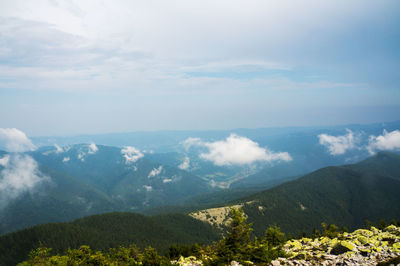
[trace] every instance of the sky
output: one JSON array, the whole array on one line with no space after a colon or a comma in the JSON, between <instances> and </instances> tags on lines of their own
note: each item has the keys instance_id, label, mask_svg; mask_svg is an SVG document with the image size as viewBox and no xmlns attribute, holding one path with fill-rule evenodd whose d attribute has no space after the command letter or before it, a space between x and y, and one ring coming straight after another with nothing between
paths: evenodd
<instances>
[{"instance_id":1,"label":"sky","mask_svg":"<svg viewBox=\"0 0 400 266\"><path fill-rule=\"evenodd\" d=\"M0 0L0 128L18 128L31 136L140 131L145 130L194 130L347 124L380 122L398 120L400 111L400 1L388 1L345 1L233 0L207 1L177 0L164 1L34 0Z\"/></svg>"}]
</instances>

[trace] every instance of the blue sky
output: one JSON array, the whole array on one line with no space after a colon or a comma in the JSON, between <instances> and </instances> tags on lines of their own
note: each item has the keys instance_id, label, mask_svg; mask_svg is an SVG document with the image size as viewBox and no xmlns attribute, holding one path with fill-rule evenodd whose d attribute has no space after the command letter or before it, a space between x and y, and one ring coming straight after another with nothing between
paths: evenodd
<instances>
[{"instance_id":1,"label":"blue sky","mask_svg":"<svg viewBox=\"0 0 400 266\"><path fill-rule=\"evenodd\" d=\"M18 128L30 135L55 135L173 129L224 129L246 127L300 126L379 122L397 120L400 115L400 1L258 1L254 0L206 1L96 1L20 0L12 1L0 0L0 114L0 128Z\"/></svg>"}]
</instances>

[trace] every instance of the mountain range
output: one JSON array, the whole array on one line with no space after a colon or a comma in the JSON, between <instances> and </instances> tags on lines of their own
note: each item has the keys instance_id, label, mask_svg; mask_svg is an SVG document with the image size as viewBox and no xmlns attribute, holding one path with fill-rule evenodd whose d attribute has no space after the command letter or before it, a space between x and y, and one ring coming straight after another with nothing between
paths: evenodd
<instances>
[{"instance_id":1,"label":"mountain range","mask_svg":"<svg viewBox=\"0 0 400 266\"><path fill-rule=\"evenodd\" d=\"M145 133L146 132L102 135L92 135L72 137L32 138L38 149L20 155L0 150L0 159L4 161L6 157L30 156L38 165L37 171L48 178L33 188L18 191L18 195L6 200L0 198L0 234L43 223L69 221L89 215L117 211L130 211L154 214L175 211L189 212L199 209L223 205L227 202L294 180L308 173L327 166L337 166L357 162L370 156L370 151L366 148L373 134L378 135L387 130L394 130L400 127L400 121L367 125L352 125L333 127L285 128L257 129L236 129L237 137L232 140L271 153L270 157L278 156L280 152L287 152L291 160L263 161L256 161L250 164L245 163L227 162L218 163L212 155L220 156L224 149L230 149L232 145L230 141L232 131L176 131ZM348 148L345 152L335 154L320 142L321 133L328 136ZM391 175L387 169L377 164L370 167L368 171L386 177ZM110 146L93 143L90 139L107 144L133 144L136 146ZM323 170L327 173L331 171L345 171L332 168ZM87 144L72 144L80 140L90 142ZM221 144L223 149L215 150L211 149ZM3 174L4 167L0 161L0 170ZM187 147L188 140L196 144ZM41 146L52 142L54 146ZM229 151L222 155L229 158ZM291 226L281 225L289 230ZM349 171L362 171L345 168ZM60 147L56 142L66 145Z\"/></svg>"},{"instance_id":2,"label":"mountain range","mask_svg":"<svg viewBox=\"0 0 400 266\"><path fill-rule=\"evenodd\" d=\"M28 251L42 243L58 252L62 252L71 247L77 247L82 244L89 244L96 249L103 250L121 245L136 244L143 247L150 244L165 251L168 246L174 243L188 244L196 242L207 243L221 237L224 229L224 222L229 221L229 209L234 208L242 208L253 226L255 235L262 236L268 226L279 225L282 231L294 235L304 232L311 233L313 229L319 229L322 222L330 223L351 228L362 227L366 220L377 222L382 219L388 220L400 218L400 155L388 152L381 152L356 164L325 167L296 179L256 193L250 189L235 194L238 196L248 194L242 198L223 203L222 198L229 199L224 192L212 192L208 194L209 201L204 200L208 197L197 196L197 200L187 201L187 210L179 214L166 214L151 216L128 213L113 213L86 217L69 223L45 224L0 236L0 258L13 261L26 259ZM187 211L193 202L197 202L191 211ZM210 208L201 209L201 201ZM16 221L21 217L15 216ZM174 210L171 206L169 211ZM20 215L25 211L21 210Z\"/></svg>"}]
</instances>

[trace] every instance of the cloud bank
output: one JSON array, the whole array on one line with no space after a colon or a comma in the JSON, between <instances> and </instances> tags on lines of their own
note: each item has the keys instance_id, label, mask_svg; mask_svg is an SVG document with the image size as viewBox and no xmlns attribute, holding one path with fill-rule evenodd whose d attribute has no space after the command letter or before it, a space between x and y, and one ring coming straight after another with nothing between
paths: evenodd
<instances>
[{"instance_id":1,"label":"cloud bank","mask_svg":"<svg viewBox=\"0 0 400 266\"><path fill-rule=\"evenodd\" d=\"M320 144L328 148L329 153L332 155L341 155L345 153L347 151L355 148L356 147L355 143L357 140L356 136L354 134L351 130L347 129L346 128L347 133L346 135L338 136L334 136L326 134L322 134L318 135L319 141Z\"/></svg>"},{"instance_id":2,"label":"cloud bank","mask_svg":"<svg viewBox=\"0 0 400 266\"><path fill-rule=\"evenodd\" d=\"M25 133L15 128L0 128L0 144L3 144L7 151L12 152L19 152L32 151L36 149L36 147L26 135Z\"/></svg>"},{"instance_id":3,"label":"cloud bank","mask_svg":"<svg viewBox=\"0 0 400 266\"><path fill-rule=\"evenodd\" d=\"M138 149L132 146L125 146L121 151L121 153L125 159L126 160L126 164L135 162L144 156L144 154Z\"/></svg>"},{"instance_id":4,"label":"cloud bank","mask_svg":"<svg viewBox=\"0 0 400 266\"><path fill-rule=\"evenodd\" d=\"M200 153L200 158L210 161L219 166L230 165L242 165L251 164L260 161L268 162L277 161L291 161L292 159L288 152L280 152L276 153L265 148L259 147L259 144L245 137L242 137L235 134L232 134L224 140L212 142L203 142L197 138L190 138L183 142L184 147L197 146L201 146L207 148L208 152Z\"/></svg>"},{"instance_id":5,"label":"cloud bank","mask_svg":"<svg viewBox=\"0 0 400 266\"><path fill-rule=\"evenodd\" d=\"M368 150L370 154L374 154L378 150L399 150L400 148L400 132L399 130L395 130L391 132L386 132L388 131L384 130L382 135L376 137L376 136L371 135L369 139L369 143L367 147L367 151Z\"/></svg>"}]
</instances>

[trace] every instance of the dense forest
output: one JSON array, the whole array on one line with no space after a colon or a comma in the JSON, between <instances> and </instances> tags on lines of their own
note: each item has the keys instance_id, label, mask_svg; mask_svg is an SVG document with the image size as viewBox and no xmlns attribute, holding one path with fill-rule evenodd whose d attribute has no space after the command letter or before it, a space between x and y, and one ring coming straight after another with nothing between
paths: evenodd
<instances>
[{"instance_id":1,"label":"dense forest","mask_svg":"<svg viewBox=\"0 0 400 266\"><path fill-rule=\"evenodd\" d=\"M382 219L379 229L368 224L366 229L360 229L348 234L346 227L339 230L336 225L321 223L321 231L315 230L308 237L304 235L296 239L287 239L277 226L267 228L263 237L252 237L252 228L241 209L232 209L230 223L222 239L209 245L201 245L196 243L191 245L171 245L163 256L155 249L150 246L140 250L134 243L128 246L120 246L102 251L92 249L87 244L75 249L69 249L62 254L56 254L53 249L49 248L42 244L37 248L30 251L28 259L18 265L228 265L235 261L243 265L268 265L274 259L274 265L282 262L286 265L290 260L296 264L300 259L307 265L319 264L326 259L338 259L344 262L375 263L380 261L379 265L390 265L390 263L398 263L400 259L400 222L393 222L389 227ZM356 258L355 253L363 254ZM379 252L380 256L376 256Z\"/></svg>"},{"instance_id":2,"label":"dense forest","mask_svg":"<svg viewBox=\"0 0 400 266\"><path fill-rule=\"evenodd\" d=\"M121 246L128 246L133 243L140 248L151 246L163 253L167 251L168 247L173 244L191 244L195 243L204 244L208 244L220 238L220 233L210 225L183 214L169 214L153 216L147 216L131 213L108 213L110 214L96 215L87 217L68 223L53 223L40 225L5 235L0 238L0 262L6 265L13 265L27 258L29 251L42 245L47 247L51 247L53 252L62 253L70 249L74 249L78 248L82 245L88 245L95 250L100 250L104 251Z\"/></svg>"}]
</instances>

